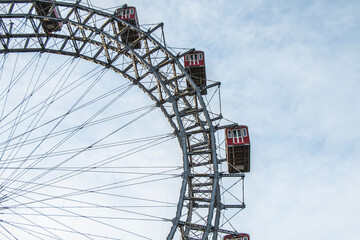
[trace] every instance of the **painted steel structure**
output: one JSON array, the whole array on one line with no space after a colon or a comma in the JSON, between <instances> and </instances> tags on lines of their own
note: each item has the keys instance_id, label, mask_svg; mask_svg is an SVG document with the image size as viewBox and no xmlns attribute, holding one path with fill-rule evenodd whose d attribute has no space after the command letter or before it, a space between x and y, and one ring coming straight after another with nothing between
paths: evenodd
<instances>
[{"instance_id":1,"label":"painted steel structure","mask_svg":"<svg viewBox=\"0 0 360 240\"><path fill-rule=\"evenodd\" d=\"M197 87L202 88L201 92L202 96L207 94L206 83L206 78L205 59L205 55L203 51L195 51L193 52L185 55L184 58L184 66L186 71L190 76L193 80ZM187 85L189 90L192 90L192 87L189 81Z\"/></svg>"},{"instance_id":2,"label":"painted steel structure","mask_svg":"<svg viewBox=\"0 0 360 240\"><path fill-rule=\"evenodd\" d=\"M139 23L137 14L136 9L135 7L131 6L124 5L124 6L116 10L114 14L120 19L130 24L135 27L139 28ZM121 36L122 41L127 44L132 44L132 43L136 42L132 47L133 49L137 49L141 48L141 41L137 41L135 41L140 37L139 33L135 30L130 28L127 29L125 24L124 26L121 21L118 21L118 26L120 31L126 28L124 32Z\"/></svg>"},{"instance_id":3,"label":"painted steel structure","mask_svg":"<svg viewBox=\"0 0 360 240\"><path fill-rule=\"evenodd\" d=\"M46 17L46 16L50 16L54 18L61 18L60 13L58 7L53 4L53 0L49 0L46 2L36 2L35 7L37 14ZM44 19L42 22L42 26L45 32L49 33L59 31L61 30L62 24L61 22L53 19Z\"/></svg>"},{"instance_id":4,"label":"painted steel structure","mask_svg":"<svg viewBox=\"0 0 360 240\"><path fill-rule=\"evenodd\" d=\"M144 91L156 104L161 110L176 134L183 156L183 171L178 204L167 239L173 239L176 233L180 234L183 239L219 239L219 234L237 234L235 230L221 229L219 225L221 216L224 211L231 208L240 209L244 208L245 204L222 204L222 190L219 185L219 180L226 177L244 179L244 173L236 173L230 174L219 171L219 164L225 159L218 159L215 134L217 130L227 128L218 124L222 116L214 116L209 113L201 93L202 90L220 86L220 83L214 83L200 88L185 69L181 60L185 55L194 53L194 49L177 55L170 51L155 35L162 28L162 24L146 30L133 25L113 14L85 6L78 3L64 2L54 2L54 8L59 9L61 16L50 15L46 16L37 13L35 5L49 2L42 0L2 0L0 4L0 53L4 54L28 52L42 52L65 55L90 61L110 69L127 79ZM42 23L49 20L58 22L62 24L61 31L55 32L43 31ZM136 32L139 38L129 44L121 36L129 30ZM137 45L141 42L142 51L138 51ZM147 84L143 84L145 79L150 79ZM126 27L119 28L119 22ZM120 64L120 59L126 59ZM190 91L187 84L191 85Z\"/></svg>"},{"instance_id":5,"label":"painted steel structure","mask_svg":"<svg viewBox=\"0 0 360 240\"><path fill-rule=\"evenodd\" d=\"M238 233L240 234L232 235L233 234L225 236L224 239L225 240L250 240L250 238L248 234L242 233Z\"/></svg>"},{"instance_id":6,"label":"painted steel structure","mask_svg":"<svg viewBox=\"0 0 360 240\"><path fill-rule=\"evenodd\" d=\"M230 173L245 172L250 172L250 138L249 134L248 127L243 125L238 126L226 128L225 132L226 138L226 151L228 166L228 170Z\"/></svg>"}]
</instances>

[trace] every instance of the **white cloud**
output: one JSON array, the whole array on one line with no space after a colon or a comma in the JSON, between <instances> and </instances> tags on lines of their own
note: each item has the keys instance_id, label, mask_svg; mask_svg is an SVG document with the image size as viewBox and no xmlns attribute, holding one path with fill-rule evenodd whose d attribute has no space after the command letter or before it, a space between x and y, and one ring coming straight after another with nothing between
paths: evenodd
<instances>
[{"instance_id":1,"label":"white cloud","mask_svg":"<svg viewBox=\"0 0 360 240\"><path fill-rule=\"evenodd\" d=\"M247 175L245 199L248 208L241 212L234 223L237 230L251 233L252 239L282 240L293 239L338 239L356 240L360 234L358 217L360 197L359 190L360 129L358 125L360 121L360 84L359 55L360 49L359 14L360 4L355 1L336 2L332 1L246 1L147 1L135 0L128 3L138 8L140 24L164 22L167 42L170 46L205 50L208 78L222 82L222 104L225 117L242 124L249 125L252 143L252 172ZM112 7L121 4L117 1L91 0L96 5Z\"/></svg>"}]
</instances>

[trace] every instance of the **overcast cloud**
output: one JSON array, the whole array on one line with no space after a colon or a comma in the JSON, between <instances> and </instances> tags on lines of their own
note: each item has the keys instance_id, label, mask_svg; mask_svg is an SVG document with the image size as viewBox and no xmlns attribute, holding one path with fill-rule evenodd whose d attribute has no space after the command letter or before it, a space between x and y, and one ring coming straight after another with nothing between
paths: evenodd
<instances>
[{"instance_id":1,"label":"overcast cloud","mask_svg":"<svg viewBox=\"0 0 360 240\"><path fill-rule=\"evenodd\" d=\"M360 131L358 125L360 121L360 69L360 1L314 1L250 0L246 1L184 0L133 0L126 3L137 8L140 24L165 22L166 43L172 47L202 49L206 55L207 78L222 82L222 104L224 117L249 127L252 146L252 162L251 171L246 177L245 199L247 207L232 223L239 232L249 232L252 240L296 240L300 239L323 240L336 239L357 240L360 235L360 190L360 161ZM105 8L114 8L125 3L117 0L92 0L93 5Z\"/></svg>"},{"instance_id":2,"label":"overcast cloud","mask_svg":"<svg viewBox=\"0 0 360 240\"><path fill-rule=\"evenodd\" d=\"M235 225L239 231L249 232L253 240L260 239L274 240L303 239L338 239L357 240L360 233L359 156L360 131L358 125L360 121L359 104L360 74L359 70L360 58L360 2L356 1L212 1L165 1L147 1L135 0L127 3L137 7L141 23L165 22L167 44L174 47L195 48L206 51L207 78L222 82L222 99L224 115L231 120L250 126L252 146L252 170L246 179L246 208L239 216ZM124 4L117 1L106 1L109 7ZM91 1L96 5L105 1Z\"/></svg>"}]
</instances>

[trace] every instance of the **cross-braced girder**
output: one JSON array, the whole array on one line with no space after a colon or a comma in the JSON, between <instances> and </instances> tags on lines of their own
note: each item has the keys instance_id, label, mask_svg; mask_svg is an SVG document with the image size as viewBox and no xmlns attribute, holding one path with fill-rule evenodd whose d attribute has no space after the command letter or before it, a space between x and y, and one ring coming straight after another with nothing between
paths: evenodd
<instances>
[{"instance_id":1,"label":"cross-braced girder","mask_svg":"<svg viewBox=\"0 0 360 240\"><path fill-rule=\"evenodd\" d=\"M173 239L178 230L184 239L207 239L211 236L216 240L219 233L234 233L236 232L219 229L219 219L222 211L227 208L243 208L245 205L225 205L221 203L221 190L218 182L224 176L219 170L219 161L216 150L215 133L217 129L213 126L221 117L213 117L208 111L202 95L202 89L197 86L183 67L181 60L192 49L182 54L175 54L162 43L157 36L162 27L162 23L150 29L144 30L131 25L117 18L111 14L79 4L66 2L54 2L54 6L58 7L62 17L42 16L37 13L35 9L36 2L47 2L42 0L5 0L0 3L0 54L6 54L24 52L40 52L65 55L90 61L110 69L126 78L145 92L156 104L161 110L169 122L177 137L183 154L183 179L176 214L172 221L173 225L169 232L168 239ZM61 31L53 32L45 32L41 23L47 19L61 22L62 26ZM121 39L122 34L126 33L129 28L139 34L139 38L131 43L124 43ZM220 83L215 83L205 88L218 87ZM134 49L137 43L141 41L141 49ZM126 27L119 29L118 22L122 23ZM188 89L187 82L191 84L192 88Z\"/></svg>"}]
</instances>

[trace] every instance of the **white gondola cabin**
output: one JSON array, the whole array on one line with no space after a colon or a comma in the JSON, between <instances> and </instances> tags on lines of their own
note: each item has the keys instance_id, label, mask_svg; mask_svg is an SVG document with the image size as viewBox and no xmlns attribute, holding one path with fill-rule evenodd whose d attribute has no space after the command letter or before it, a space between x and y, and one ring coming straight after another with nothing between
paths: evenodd
<instances>
[{"instance_id":1,"label":"white gondola cabin","mask_svg":"<svg viewBox=\"0 0 360 240\"><path fill-rule=\"evenodd\" d=\"M249 235L244 233L239 233L241 234L233 235L227 235L222 239L225 240L250 240L250 239Z\"/></svg>"},{"instance_id":2,"label":"white gondola cabin","mask_svg":"<svg viewBox=\"0 0 360 240\"><path fill-rule=\"evenodd\" d=\"M124 7L120 8L115 11L115 15L119 18L128 23L138 28L139 26L138 18L136 8L131 6L127 6L125 5ZM126 30L123 29L127 27L124 25L119 21L118 22L119 31L125 30L124 31L121 35L121 40L125 43L129 45L134 43L133 48L135 49L139 49L141 48L141 44L140 40L136 41L139 37L139 33L131 28L127 28Z\"/></svg>"},{"instance_id":3,"label":"white gondola cabin","mask_svg":"<svg viewBox=\"0 0 360 240\"><path fill-rule=\"evenodd\" d=\"M58 7L53 4L54 0L48 0L45 2L40 2L36 1L35 4L35 9L38 15L43 16L47 16L55 18L61 18L60 12ZM41 22L43 29L46 33L50 33L58 31L61 31L62 26L62 22L56 20L50 19L41 19Z\"/></svg>"},{"instance_id":4,"label":"white gondola cabin","mask_svg":"<svg viewBox=\"0 0 360 240\"><path fill-rule=\"evenodd\" d=\"M226 153L227 157L228 169L229 173L250 172L250 139L248 130L248 126L240 125L235 127L226 128L225 132L226 138Z\"/></svg>"},{"instance_id":5,"label":"white gondola cabin","mask_svg":"<svg viewBox=\"0 0 360 240\"><path fill-rule=\"evenodd\" d=\"M186 72L190 75L191 78L195 83L197 87L206 87L206 79L205 60L205 56L203 51L195 51L195 52L188 54L184 56L184 64ZM203 89L201 92L202 96L207 94L207 89ZM187 84L188 90L192 90L191 84L188 81Z\"/></svg>"}]
</instances>

